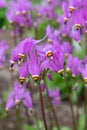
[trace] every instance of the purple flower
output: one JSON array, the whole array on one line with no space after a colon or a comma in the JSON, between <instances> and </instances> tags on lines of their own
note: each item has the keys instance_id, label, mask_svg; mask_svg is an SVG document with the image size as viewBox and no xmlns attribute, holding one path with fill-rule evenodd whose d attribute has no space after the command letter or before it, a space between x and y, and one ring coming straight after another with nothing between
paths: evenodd
<instances>
[{"instance_id":1,"label":"purple flower","mask_svg":"<svg viewBox=\"0 0 87 130\"><path fill-rule=\"evenodd\" d=\"M56 89L48 89L48 93L50 98L51 98L53 104L58 105L60 104L60 91L57 87Z\"/></svg>"},{"instance_id":2,"label":"purple flower","mask_svg":"<svg viewBox=\"0 0 87 130\"><path fill-rule=\"evenodd\" d=\"M12 108L17 105L22 101L22 102L26 108L27 106L28 109L32 108L32 99L29 92L26 92L24 89L24 87L21 87L19 83L15 83L14 90L9 93L9 95L8 100L6 104L6 109L5 107L6 111L8 111Z\"/></svg>"},{"instance_id":3,"label":"purple flower","mask_svg":"<svg viewBox=\"0 0 87 130\"><path fill-rule=\"evenodd\" d=\"M62 50L65 56L66 55L72 54L73 50L73 47L67 42L63 42L62 46Z\"/></svg>"},{"instance_id":4,"label":"purple flower","mask_svg":"<svg viewBox=\"0 0 87 130\"><path fill-rule=\"evenodd\" d=\"M19 77L19 79L21 83L22 85L23 83L26 78L28 74L28 66L27 62L25 62L21 65L23 66L18 65Z\"/></svg>"},{"instance_id":5,"label":"purple flower","mask_svg":"<svg viewBox=\"0 0 87 130\"><path fill-rule=\"evenodd\" d=\"M84 82L87 82L87 62L86 64L82 64L81 62L79 69L80 72L83 78Z\"/></svg>"},{"instance_id":6,"label":"purple flower","mask_svg":"<svg viewBox=\"0 0 87 130\"><path fill-rule=\"evenodd\" d=\"M5 8L7 5L6 0L0 0L0 8Z\"/></svg>"},{"instance_id":7,"label":"purple flower","mask_svg":"<svg viewBox=\"0 0 87 130\"><path fill-rule=\"evenodd\" d=\"M0 68L2 68L4 64L6 59L5 55L5 51L9 48L5 41L3 40L1 41L0 42Z\"/></svg>"},{"instance_id":8,"label":"purple flower","mask_svg":"<svg viewBox=\"0 0 87 130\"><path fill-rule=\"evenodd\" d=\"M71 56L73 55L69 55L67 61L67 66L68 68L67 69L72 71L72 76L74 77L79 74L80 60L76 57Z\"/></svg>"},{"instance_id":9,"label":"purple flower","mask_svg":"<svg viewBox=\"0 0 87 130\"><path fill-rule=\"evenodd\" d=\"M28 108L28 109L32 109L33 105L31 95L30 97L30 92L26 92L24 96L23 102L24 106Z\"/></svg>"}]
</instances>

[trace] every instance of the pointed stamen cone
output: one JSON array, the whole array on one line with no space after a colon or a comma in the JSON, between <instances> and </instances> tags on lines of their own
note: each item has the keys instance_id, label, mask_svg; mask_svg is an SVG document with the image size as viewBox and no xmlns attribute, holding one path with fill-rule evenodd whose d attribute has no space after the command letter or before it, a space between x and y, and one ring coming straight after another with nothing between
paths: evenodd
<instances>
[{"instance_id":1,"label":"pointed stamen cone","mask_svg":"<svg viewBox=\"0 0 87 130\"><path fill-rule=\"evenodd\" d=\"M70 54L66 53L64 54L65 58L68 58L68 55Z\"/></svg>"},{"instance_id":2,"label":"pointed stamen cone","mask_svg":"<svg viewBox=\"0 0 87 130\"><path fill-rule=\"evenodd\" d=\"M86 84L87 82L87 77L83 79Z\"/></svg>"},{"instance_id":3,"label":"pointed stamen cone","mask_svg":"<svg viewBox=\"0 0 87 130\"><path fill-rule=\"evenodd\" d=\"M46 54L46 56L50 58L51 57L53 56L53 52L52 51L48 51Z\"/></svg>"},{"instance_id":4,"label":"pointed stamen cone","mask_svg":"<svg viewBox=\"0 0 87 130\"><path fill-rule=\"evenodd\" d=\"M71 13L75 10L75 8L71 6L70 5L69 9Z\"/></svg>"},{"instance_id":5,"label":"pointed stamen cone","mask_svg":"<svg viewBox=\"0 0 87 130\"><path fill-rule=\"evenodd\" d=\"M20 104L20 100L18 99L15 101L16 105L19 105Z\"/></svg>"},{"instance_id":6,"label":"pointed stamen cone","mask_svg":"<svg viewBox=\"0 0 87 130\"><path fill-rule=\"evenodd\" d=\"M10 71L12 69L15 63L15 62L11 60L10 62L11 66L10 64Z\"/></svg>"},{"instance_id":7,"label":"pointed stamen cone","mask_svg":"<svg viewBox=\"0 0 87 130\"><path fill-rule=\"evenodd\" d=\"M33 81L37 81L39 79L39 75L34 75L31 77L35 80Z\"/></svg>"},{"instance_id":8,"label":"pointed stamen cone","mask_svg":"<svg viewBox=\"0 0 87 130\"><path fill-rule=\"evenodd\" d=\"M6 113L10 112L9 111L9 109L7 108L5 108Z\"/></svg>"},{"instance_id":9,"label":"pointed stamen cone","mask_svg":"<svg viewBox=\"0 0 87 130\"><path fill-rule=\"evenodd\" d=\"M64 23L65 25L68 21L68 18L66 17L64 17Z\"/></svg>"},{"instance_id":10,"label":"pointed stamen cone","mask_svg":"<svg viewBox=\"0 0 87 130\"><path fill-rule=\"evenodd\" d=\"M22 14L26 14L27 12L28 11L24 10L23 9Z\"/></svg>"},{"instance_id":11,"label":"pointed stamen cone","mask_svg":"<svg viewBox=\"0 0 87 130\"><path fill-rule=\"evenodd\" d=\"M21 12L20 11L16 11L16 15L20 16L21 14Z\"/></svg>"},{"instance_id":12,"label":"pointed stamen cone","mask_svg":"<svg viewBox=\"0 0 87 130\"><path fill-rule=\"evenodd\" d=\"M58 71L59 74L63 74L63 71L65 70L62 69Z\"/></svg>"},{"instance_id":13,"label":"pointed stamen cone","mask_svg":"<svg viewBox=\"0 0 87 130\"><path fill-rule=\"evenodd\" d=\"M15 21L11 20L9 21L10 25L13 25L15 23L13 22Z\"/></svg>"},{"instance_id":14,"label":"pointed stamen cone","mask_svg":"<svg viewBox=\"0 0 87 130\"><path fill-rule=\"evenodd\" d=\"M75 78L76 77L75 74L72 74L72 77Z\"/></svg>"},{"instance_id":15,"label":"pointed stamen cone","mask_svg":"<svg viewBox=\"0 0 87 130\"><path fill-rule=\"evenodd\" d=\"M67 73L71 71L70 70L67 66L66 71Z\"/></svg>"},{"instance_id":16,"label":"pointed stamen cone","mask_svg":"<svg viewBox=\"0 0 87 130\"><path fill-rule=\"evenodd\" d=\"M22 77L19 77L19 80L21 84L23 84L26 78Z\"/></svg>"},{"instance_id":17,"label":"pointed stamen cone","mask_svg":"<svg viewBox=\"0 0 87 130\"><path fill-rule=\"evenodd\" d=\"M52 39L48 38L47 42L50 43L52 43Z\"/></svg>"},{"instance_id":18,"label":"pointed stamen cone","mask_svg":"<svg viewBox=\"0 0 87 130\"><path fill-rule=\"evenodd\" d=\"M24 59L24 54L19 53L18 56L20 60Z\"/></svg>"},{"instance_id":19,"label":"pointed stamen cone","mask_svg":"<svg viewBox=\"0 0 87 130\"><path fill-rule=\"evenodd\" d=\"M31 115L35 115L33 114L35 113L33 108L30 108L29 110L29 114Z\"/></svg>"},{"instance_id":20,"label":"pointed stamen cone","mask_svg":"<svg viewBox=\"0 0 87 130\"><path fill-rule=\"evenodd\" d=\"M75 27L77 30L81 28L81 25L79 24L75 24Z\"/></svg>"},{"instance_id":21,"label":"pointed stamen cone","mask_svg":"<svg viewBox=\"0 0 87 130\"><path fill-rule=\"evenodd\" d=\"M47 0L49 4L50 3L53 2L51 0Z\"/></svg>"}]
</instances>

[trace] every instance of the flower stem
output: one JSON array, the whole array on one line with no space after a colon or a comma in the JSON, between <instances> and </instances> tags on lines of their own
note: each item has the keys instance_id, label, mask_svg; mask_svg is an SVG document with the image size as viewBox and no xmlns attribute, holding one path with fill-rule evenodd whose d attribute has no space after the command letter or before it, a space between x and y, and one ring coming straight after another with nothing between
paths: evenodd
<instances>
[{"instance_id":1,"label":"flower stem","mask_svg":"<svg viewBox=\"0 0 87 130\"><path fill-rule=\"evenodd\" d=\"M85 93L84 92L85 97L84 107L85 119L85 130L87 130L87 84L85 82L85 91L84 89Z\"/></svg>"},{"instance_id":2,"label":"flower stem","mask_svg":"<svg viewBox=\"0 0 87 130\"><path fill-rule=\"evenodd\" d=\"M40 85L39 86L39 90L40 100L42 113L44 123L45 129L45 130L49 130L47 128L47 125L45 115L44 107L43 102L42 91Z\"/></svg>"},{"instance_id":3,"label":"flower stem","mask_svg":"<svg viewBox=\"0 0 87 130\"><path fill-rule=\"evenodd\" d=\"M76 128L76 121L75 121L74 110L73 110L73 103L71 98L71 92L70 92L70 89L68 84L68 77L67 77L67 73L66 73L66 63L64 67L64 79L65 79L66 87L68 93L69 103L70 104L71 114L72 114L73 128L74 130L77 130L77 128ZM66 59L65 59L66 60ZM66 61L65 62L66 62Z\"/></svg>"},{"instance_id":4,"label":"flower stem","mask_svg":"<svg viewBox=\"0 0 87 130\"><path fill-rule=\"evenodd\" d=\"M16 130L22 130L22 120L21 115L20 106L19 104L16 108Z\"/></svg>"},{"instance_id":5,"label":"flower stem","mask_svg":"<svg viewBox=\"0 0 87 130\"><path fill-rule=\"evenodd\" d=\"M56 125L58 130L60 130L60 127L58 119L57 119L55 111L52 103L50 98L48 94L48 89L45 81L46 89L47 97L49 101L51 109L52 110L55 121Z\"/></svg>"}]
</instances>

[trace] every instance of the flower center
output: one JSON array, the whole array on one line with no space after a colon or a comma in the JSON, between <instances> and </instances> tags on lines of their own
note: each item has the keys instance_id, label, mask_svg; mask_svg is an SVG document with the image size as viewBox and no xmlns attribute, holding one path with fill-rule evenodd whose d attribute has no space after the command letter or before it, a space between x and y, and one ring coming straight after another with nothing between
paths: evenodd
<instances>
[{"instance_id":1,"label":"flower center","mask_svg":"<svg viewBox=\"0 0 87 130\"><path fill-rule=\"evenodd\" d=\"M24 55L20 53L19 52L18 56L20 60L24 59Z\"/></svg>"},{"instance_id":2,"label":"flower center","mask_svg":"<svg viewBox=\"0 0 87 130\"><path fill-rule=\"evenodd\" d=\"M23 84L23 82L24 82L26 78L22 77L19 77L19 81Z\"/></svg>"},{"instance_id":3,"label":"flower center","mask_svg":"<svg viewBox=\"0 0 87 130\"><path fill-rule=\"evenodd\" d=\"M83 79L86 84L87 82L87 77Z\"/></svg>"},{"instance_id":4,"label":"flower center","mask_svg":"<svg viewBox=\"0 0 87 130\"><path fill-rule=\"evenodd\" d=\"M75 24L75 27L77 30L81 28L81 25L79 24Z\"/></svg>"},{"instance_id":5,"label":"flower center","mask_svg":"<svg viewBox=\"0 0 87 130\"><path fill-rule=\"evenodd\" d=\"M49 37L47 41L48 43L52 43L52 41Z\"/></svg>"},{"instance_id":6,"label":"flower center","mask_svg":"<svg viewBox=\"0 0 87 130\"><path fill-rule=\"evenodd\" d=\"M75 8L71 6L70 5L69 9L71 13L75 10Z\"/></svg>"},{"instance_id":7,"label":"flower center","mask_svg":"<svg viewBox=\"0 0 87 130\"><path fill-rule=\"evenodd\" d=\"M52 57L53 56L53 52L52 51L48 51L46 54L47 57Z\"/></svg>"},{"instance_id":8,"label":"flower center","mask_svg":"<svg viewBox=\"0 0 87 130\"><path fill-rule=\"evenodd\" d=\"M68 21L68 18L66 17L64 17L64 23L65 25Z\"/></svg>"},{"instance_id":9,"label":"flower center","mask_svg":"<svg viewBox=\"0 0 87 130\"><path fill-rule=\"evenodd\" d=\"M38 80L39 76L40 75L33 75L32 77L36 82Z\"/></svg>"}]
</instances>

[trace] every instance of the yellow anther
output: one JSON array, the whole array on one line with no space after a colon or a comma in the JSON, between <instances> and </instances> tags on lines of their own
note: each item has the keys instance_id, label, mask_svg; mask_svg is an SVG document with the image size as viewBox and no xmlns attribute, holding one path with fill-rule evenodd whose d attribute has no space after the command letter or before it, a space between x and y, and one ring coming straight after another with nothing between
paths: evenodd
<instances>
[{"instance_id":1,"label":"yellow anther","mask_svg":"<svg viewBox=\"0 0 87 130\"><path fill-rule=\"evenodd\" d=\"M19 105L20 104L20 100L18 99L15 101L16 105Z\"/></svg>"},{"instance_id":2,"label":"yellow anther","mask_svg":"<svg viewBox=\"0 0 87 130\"><path fill-rule=\"evenodd\" d=\"M19 53L18 55L19 59L24 59L24 54Z\"/></svg>"},{"instance_id":3,"label":"yellow anther","mask_svg":"<svg viewBox=\"0 0 87 130\"><path fill-rule=\"evenodd\" d=\"M53 2L51 0L47 0L49 4L50 3Z\"/></svg>"},{"instance_id":4,"label":"yellow anther","mask_svg":"<svg viewBox=\"0 0 87 130\"><path fill-rule=\"evenodd\" d=\"M52 57L53 56L53 52L52 51L48 51L46 54L47 57Z\"/></svg>"},{"instance_id":5,"label":"yellow anther","mask_svg":"<svg viewBox=\"0 0 87 130\"><path fill-rule=\"evenodd\" d=\"M62 69L58 71L59 74L63 74L63 71L65 70Z\"/></svg>"},{"instance_id":6,"label":"yellow anther","mask_svg":"<svg viewBox=\"0 0 87 130\"><path fill-rule=\"evenodd\" d=\"M20 11L16 11L16 15L19 15L20 17L21 13Z\"/></svg>"},{"instance_id":7,"label":"yellow anther","mask_svg":"<svg viewBox=\"0 0 87 130\"><path fill-rule=\"evenodd\" d=\"M7 108L4 109L6 110L4 111L9 112L9 109Z\"/></svg>"},{"instance_id":8,"label":"yellow anther","mask_svg":"<svg viewBox=\"0 0 87 130\"><path fill-rule=\"evenodd\" d=\"M76 77L75 74L72 74L72 77L75 78Z\"/></svg>"},{"instance_id":9,"label":"yellow anther","mask_svg":"<svg viewBox=\"0 0 87 130\"><path fill-rule=\"evenodd\" d=\"M78 29L82 28L81 27L81 25L79 24L75 24L75 28Z\"/></svg>"},{"instance_id":10,"label":"yellow anther","mask_svg":"<svg viewBox=\"0 0 87 130\"><path fill-rule=\"evenodd\" d=\"M25 9L24 11L23 9L22 14L26 14L27 13Z\"/></svg>"},{"instance_id":11,"label":"yellow anther","mask_svg":"<svg viewBox=\"0 0 87 130\"><path fill-rule=\"evenodd\" d=\"M48 43L52 43L52 41L49 37L47 41Z\"/></svg>"},{"instance_id":12,"label":"yellow anther","mask_svg":"<svg viewBox=\"0 0 87 130\"><path fill-rule=\"evenodd\" d=\"M71 71L70 70L67 66L66 71L67 73Z\"/></svg>"},{"instance_id":13,"label":"yellow anther","mask_svg":"<svg viewBox=\"0 0 87 130\"><path fill-rule=\"evenodd\" d=\"M32 77L36 82L39 78L39 75L33 75Z\"/></svg>"},{"instance_id":14,"label":"yellow anther","mask_svg":"<svg viewBox=\"0 0 87 130\"><path fill-rule=\"evenodd\" d=\"M75 8L71 6L70 5L69 9L71 13L75 10Z\"/></svg>"},{"instance_id":15,"label":"yellow anther","mask_svg":"<svg viewBox=\"0 0 87 130\"><path fill-rule=\"evenodd\" d=\"M11 20L9 22L11 25L15 23L13 22L15 21Z\"/></svg>"},{"instance_id":16,"label":"yellow anther","mask_svg":"<svg viewBox=\"0 0 87 130\"><path fill-rule=\"evenodd\" d=\"M22 84L24 82L26 78L22 77L19 77L19 80Z\"/></svg>"},{"instance_id":17,"label":"yellow anther","mask_svg":"<svg viewBox=\"0 0 87 130\"><path fill-rule=\"evenodd\" d=\"M66 24L68 22L68 18L66 17L64 17L64 23Z\"/></svg>"},{"instance_id":18,"label":"yellow anther","mask_svg":"<svg viewBox=\"0 0 87 130\"><path fill-rule=\"evenodd\" d=\"M87 82L87 77L86 77L83 79L86 84Z\"/></svg>"}]
</instances>

